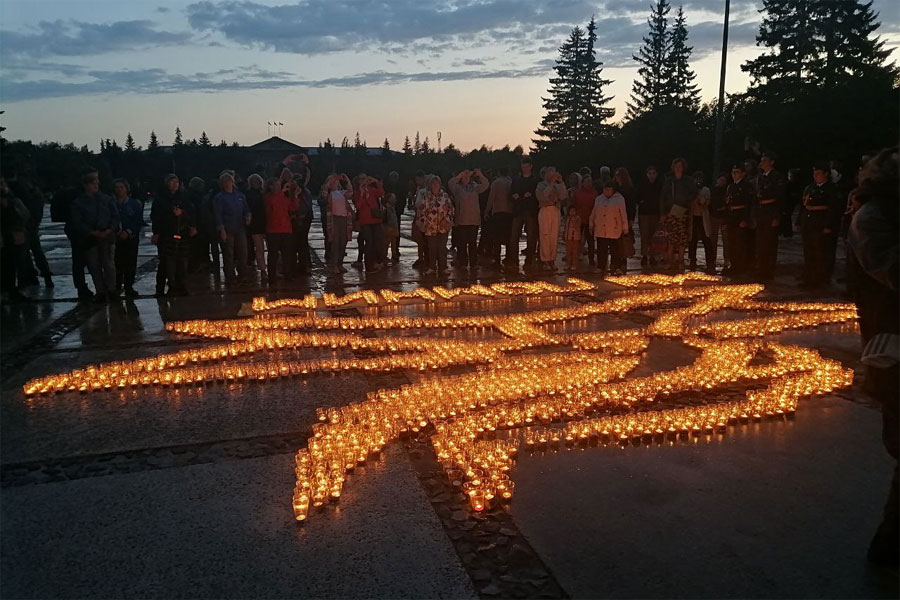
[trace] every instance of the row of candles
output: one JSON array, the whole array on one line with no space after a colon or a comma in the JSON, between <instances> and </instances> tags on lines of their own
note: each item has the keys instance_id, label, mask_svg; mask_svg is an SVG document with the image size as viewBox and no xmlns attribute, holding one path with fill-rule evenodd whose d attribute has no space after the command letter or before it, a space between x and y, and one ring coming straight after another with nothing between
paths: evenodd
<instances>
[{"instance_id":1,"label":"row of candles","mask_svg":"<svg viewBox=\"0 0 900 600\"><path fill-rule=\"evenodd\" d=\"M417 288L410 291L395 291L387 289L377 290L363 290L340 296L330 293L325 293L320 296L309 294L302 298L296 299L291 298L271 300L261 297L254 298L251 304L253 312L263 312L286 308L294 308L313 310L320 307L329 308L338 308L360 303L370 306L376 306L386 304L397 304L404 300L414 300L431 302L469 297L487 298L506 297L531 297L545 294L556 295L579 293L596 289L596 285L578 278L567 278L565 286L543 281L503 282L486 285L479 284L455 288L437 287L429 288Z\"/></svg>"},{"instance_id":2,"label":"row of candles","mask_svg":"<svg viewBox=\"0 0 900 600\"><path fill-rule=\"evenodd\" d=\"M390 370L403 369L432 370L449 366L489 362L501 353L548 345L573 344L576 348L591 349L591 336L554 336L538 326L543 324L568 321L601 314L620 313L647 306L655 307L682 300L691 300L692 304L664 312L642 333L671 337L709 335L717 337L756 336L781 330L851 320L856 312L846 305L806 305L795 303L761 303L750 298L762 288L758 285L713 286L640 291L606 301L517 314L470 317L335 317L275 315L220 321L196 320L166 324L170 331L214 339L223 337L231 342L138 360L112 362L31 380L23 386L26 394L95 390L152 385L167 385L247 379L254 380L348 370ZM325 332L400 329L486 328L492 327L508 337L498 342L400 336L370 338L342 333L303 333L295 330L310 329ZM206 366L200 363L223 362L246 355L304 348L367 350L390 355L368 359L270 360L264 363ZM752 320L752 327L741 325L747 321L738 320L687 326L692 318L725 308L740 310L776 310L782 313ZM647 346L634 331L628 344L635 349ZM595 339L608 341L613 332L606 332Z\"/></svg>"}]
</instances>

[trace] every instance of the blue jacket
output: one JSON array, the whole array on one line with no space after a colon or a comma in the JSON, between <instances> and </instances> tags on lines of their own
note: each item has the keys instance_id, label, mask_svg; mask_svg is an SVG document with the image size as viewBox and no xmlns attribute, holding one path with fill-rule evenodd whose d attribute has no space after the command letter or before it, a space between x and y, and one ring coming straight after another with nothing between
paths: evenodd
<instances>
[{"instance_id":1,"label":"blue jacket","mask_svg":"<svg viewBox=\"0 0 900 600\"><path fill-rule=\"evenodd\" d=\"M230 193L222 191L218 192L213 199L212 207L217 232L225 231L229 235L246 234L246 220L251 213L244 194L236 190Z\"/></svg>"},{"instance_id":2,"label":"blue jacket","mask_svg":"<svg viewBox=\"0 0 900 600\"><path fill-rule=\"evenodd\" d=\"M121 222L121 229L128 233L130 238L138 238L145 223L143 217L143 206L139 200L129 197L123 202L116 202L116 207L118 211Z\"/></svg>"}]
</instances>

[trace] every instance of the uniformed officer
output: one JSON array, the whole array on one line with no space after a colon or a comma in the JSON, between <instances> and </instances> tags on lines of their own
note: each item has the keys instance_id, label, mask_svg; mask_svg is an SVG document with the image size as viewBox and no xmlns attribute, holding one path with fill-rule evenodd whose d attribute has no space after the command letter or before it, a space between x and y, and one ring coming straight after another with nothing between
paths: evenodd
<instances>
[{"instance_id":1,"label":"uniformed officer","mask_svg":"<svg viewBox=\"0 0 900 600\"><path fill-rule=\"evenodd\" d=\"M832 225L839 220L843 205L843 201L835 185L831 180L829 165L823 162L815 165L813 169L813 183L805 188L802 199L803 204L798 219L803 240L804 270L802 278L802 287L815 288L825 286L828 282L826 270L826 254L829 237L837 234Z\"/></svg>"},{"instance_id":2,"label":"uniformed officer","mask_svg":"<svg viewBox=\"0 0 900 600\"><path fill-rule=\"evenodd\" d=\"M777 255L779 226L782 207L785 201L786 183L782 174L775 169L775 157L773 153L762 153L760 161L760 170L756 178L755 193L753 213L756 223L755 236L755 273L760 281L767 281L773 277L775 268Z\"/></svg>"},{"instance_id":3,"label":"uniformed officer","mask_svg":"<svg viewBox=\"0 0 900 600\"><path fill-rule=\"evenodd\" d=\"M751 266L748 262L753 244L752 231L750 227L751 210L754 199L754 187L746 178L746 173L744 165L736 162L731 169L732 181L728 186L726 194L726 231L727 255L730 259L730 267L722 273L733 277L745 275Z\"/></svg>"}]
</instances>

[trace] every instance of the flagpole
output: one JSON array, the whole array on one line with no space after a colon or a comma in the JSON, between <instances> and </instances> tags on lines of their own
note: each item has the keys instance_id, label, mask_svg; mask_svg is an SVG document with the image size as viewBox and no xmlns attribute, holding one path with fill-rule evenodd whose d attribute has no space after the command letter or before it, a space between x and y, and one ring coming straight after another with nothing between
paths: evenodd
<instances>
[{"instance_id":1,"label":"flagpole","mask_svg":"<svg viewBox=\"0 0 900 600\"><path fill-rule=\"evenodd\" d=\"M724 122L725 82L726 76L728 35L729 25L730 0L725 0L725 7L723 31L719 93L717 107L714 145L713 166L709 181L715 181L717 174L721 168L721 151Z\"/></svg>"}]
</instances>

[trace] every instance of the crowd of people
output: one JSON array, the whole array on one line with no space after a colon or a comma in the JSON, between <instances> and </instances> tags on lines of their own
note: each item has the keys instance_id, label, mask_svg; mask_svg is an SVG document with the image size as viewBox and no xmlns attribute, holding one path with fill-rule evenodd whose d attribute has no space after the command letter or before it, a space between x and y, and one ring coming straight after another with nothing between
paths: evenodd
<instances>
[{"instance_id":1,"label":"crowd of people","mask_svg":"<svg viewBox=\"0 0 900 600\"><path fill-rule=\"evenodd\" d=\"M811 183L802 190L798 171L778 172L775 154L765 153L758 159L735 163L729 172L717 173L710 187L703 172L690 172L686 160L676 157L665 174L651 165L634 181L627 168L582 168L565 176L550 165L537 170L531 157L523 157L514 174L504 167L488 174L477 168L457 173L445 181L438 175L418 172L404 184L396 171L381 179L364 174L330 173L316 192L310 189L311 172L307 155L290 155L267 174L262 168L245 178L227 168L211 183L194 176L185 186L177 174L168 174L153 201L147 225L142 203L131 196L128 180L114 179L111 196L102 193L97 170L82 171L78 188L54 194L51 218L64 221L72 252L73 282L80 298L103 302L123 294L134 297L138 247L145 227L151 227L150 241L158 248L156 295L186 295L191 274L209 271L227 285L249 283L271 286L311 274L309 234L317 204L325 239L324 256L329 276L343 274L348 244L356 237L358 254L352 266L374 274L399 260L400 236L405 234L417 244L416 266L425 276L446 275L451 252L455 269L519 270L520 240L525 235L524 270L531 273L556 272L559 238L565 245L564 269L575 270L584 258L600 277L627 272L627 259L639 253L641 268L680 272L686 268L743 280L769 281L776 272L779 238L801 231L805 263L801 284L813 289L826 285L832 277L838 240L853 208L850 182L834 162L815 164ZM3 201L3 288L11 298L22 299L20 288L36 284L39 273L49 287L54 283L41 247L37 225L43 213L43 198L24 182L4 180L0 191ZM408 210L412 217L408 231L401 231L401 217ZM696 254L701 244L705 261L701 267ZM86 283L85 268L93 281L93 292ZM724 252L718 254L720 236Z\"/></svg>"}]
</instances>

